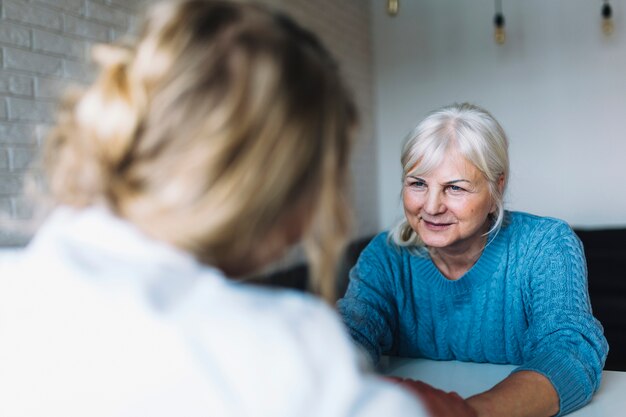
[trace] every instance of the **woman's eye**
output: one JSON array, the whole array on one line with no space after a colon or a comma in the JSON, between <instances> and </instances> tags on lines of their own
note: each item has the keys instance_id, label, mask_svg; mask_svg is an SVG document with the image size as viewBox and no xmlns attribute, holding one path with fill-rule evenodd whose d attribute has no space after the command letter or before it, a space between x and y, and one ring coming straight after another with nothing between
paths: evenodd
<instances>
[{"instance_id":1,"label":"woman's eye","mask_svg":"<svg viewBox=\"0 0 626 417\"><path fill-rule=\"evenodd\" d=\"M410 180L407 182L410 187L415 188L424 188L426 187L426 183L424 181L416 180Z\"/></svg>"},{"instance_id":2,"label":"woman's eye","mask_svg":"<svg viewBox=\"0 0 626 417\"><path fill-rule=\"evenodd\" d=\"M465 189L461 187L454 185L448 185L447 188L448 191L452 193L460 193L465 191Z\"/></svg>"}]
</instances>

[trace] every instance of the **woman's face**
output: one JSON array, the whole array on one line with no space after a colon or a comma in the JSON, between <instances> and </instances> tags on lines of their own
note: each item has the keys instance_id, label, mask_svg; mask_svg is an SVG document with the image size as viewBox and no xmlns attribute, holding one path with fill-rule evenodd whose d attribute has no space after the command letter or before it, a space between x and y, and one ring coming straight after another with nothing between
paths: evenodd
<instances>
[{"instance_id":1,"label":"woman's face","mask_svg":"<svg viewBox=\"0 0 626 417\"><path fill-rule=\"evenodd\" d=\"M483 242L483 235L489 228L488 215L496 210L496 206L491 196L486 178L473 164L468 161L453 147L447 151L440 165L428 173L420 175L408 174L405 178L402 195L405 215L410 225L428 247L446 250L464 251Z\"/></svg>"}]
</instances>

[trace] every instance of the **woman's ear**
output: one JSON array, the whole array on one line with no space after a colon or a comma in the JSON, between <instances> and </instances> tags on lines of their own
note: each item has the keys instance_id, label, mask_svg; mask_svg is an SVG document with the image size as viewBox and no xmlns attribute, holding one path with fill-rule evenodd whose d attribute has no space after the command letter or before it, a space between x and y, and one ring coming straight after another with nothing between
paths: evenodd
<instances>
[{"instance_id":1,"label":"woman's ear","mask_svg":"<svg viewBox=\"0 0 626 417\"><path fill-rule=\"evenodd\" d=\"M505 175L503 174L501 174L498 180L498 189L501 195L504 191L505 179Z\"/></svg>"},{"instance_id":2,"label":"woman's ear","mask_svg":"<svg viewBox=\"0 0 626 417\"><path fill-rule=\"evenodd\" d=\"M505 181L505 177L504 174L501 174L498 179L497 184L498 190L501 196L503 194L504 190ZM492 201L492 206L490 210L490 214L491 214L495 213L497 209L497 205L495 201Z\"/></svg>"}]
</instances>

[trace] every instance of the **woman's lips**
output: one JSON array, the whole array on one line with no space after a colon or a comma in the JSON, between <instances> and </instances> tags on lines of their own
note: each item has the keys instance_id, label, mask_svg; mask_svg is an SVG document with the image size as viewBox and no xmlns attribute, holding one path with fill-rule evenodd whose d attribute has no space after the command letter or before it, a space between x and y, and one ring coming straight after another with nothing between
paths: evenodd
<instances>
[{"instance_id":1,"label":"woman's lips","mask_svg":"<svg viewBox=\"0 0 626 417\"><path fill-rule=\"evenodd\" d=\"M422 221L425 227L430 230L437 231L445 230L446 229L454 223L436 222L434 222L428 221L422 218Z\"/></svg>"}]
</instances>

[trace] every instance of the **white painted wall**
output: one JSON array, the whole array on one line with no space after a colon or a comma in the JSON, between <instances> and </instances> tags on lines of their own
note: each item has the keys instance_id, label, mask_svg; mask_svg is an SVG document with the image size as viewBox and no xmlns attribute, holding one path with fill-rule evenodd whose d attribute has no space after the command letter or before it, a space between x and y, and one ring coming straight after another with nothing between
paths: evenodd
<instances>
[{"instance_id":1,"label":"white painted wall","mask_svg":"<svg viewBox=\"0 0 626 417\"><path fill-rule=\"evenodd\" d=\"M626 226L626 11L626 2L613 0L615 31L611 37L605 37L601 30L601 0L542 0L504 1L507 35L507 44L497 45L493 39L494 2L490 0L400 0L400 13L394 19L386 15L383 0L372 0L372 15L376 86L375 93L379 174L380 228L387 228L402 215L400 200L400 151L404 135L432 109L457 101L472 101L490 110L509 134L512 172L507 197L507 208L562 218L578 227Z\"/></svg>"}]
</instances>

